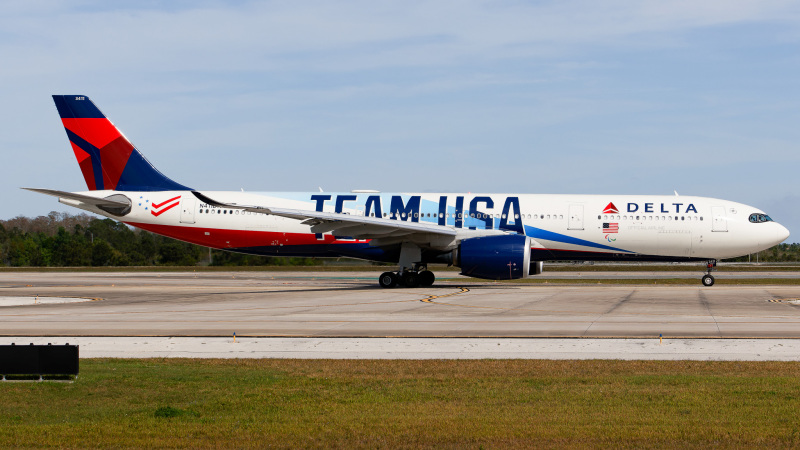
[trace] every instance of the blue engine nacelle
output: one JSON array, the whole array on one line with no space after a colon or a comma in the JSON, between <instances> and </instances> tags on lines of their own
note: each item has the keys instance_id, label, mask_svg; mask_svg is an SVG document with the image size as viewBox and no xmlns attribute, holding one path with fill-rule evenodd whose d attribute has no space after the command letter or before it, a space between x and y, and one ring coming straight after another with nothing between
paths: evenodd
<instances>
[{"instance_id":1,"label":"blue engine nacelle","mask_svg":"<svg viewBox=\"0 0 800 450\"><path fill-rule=\"evenodd\" d=\"M462 274L472 277L497 280L526 278L530 273L531 238L523 235L510 235L501 235L471 238L461 241L457 252L456 265L462 269Z\"/></svg>"}]
</instances>

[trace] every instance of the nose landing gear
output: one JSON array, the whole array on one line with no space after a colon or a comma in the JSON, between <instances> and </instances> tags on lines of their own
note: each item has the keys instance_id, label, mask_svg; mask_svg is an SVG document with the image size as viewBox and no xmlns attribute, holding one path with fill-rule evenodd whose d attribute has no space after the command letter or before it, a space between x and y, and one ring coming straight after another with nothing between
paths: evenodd
<instances>
[{"instance_id":1,"label":"nose landing gear","mask_svg":"<svg viewBox=\"0 0 800 450\"><path fill-rule=\"evenodd\" d=\"M715 280L711 273L713 269L716 265L716 260L712 260L707 263L707 273L702 278L702 284L707 287L714 286Z\"/></svg>"}]
</instances>

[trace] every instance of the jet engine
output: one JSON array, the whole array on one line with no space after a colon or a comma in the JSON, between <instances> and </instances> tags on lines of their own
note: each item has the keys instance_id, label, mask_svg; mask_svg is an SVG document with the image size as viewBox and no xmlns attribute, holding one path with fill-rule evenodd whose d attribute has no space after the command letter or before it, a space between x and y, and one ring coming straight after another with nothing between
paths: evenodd
<instances>
[{"instance_id":1,"label":"jet engine","mask_svg":"<svg viewBox=\"0 0 800 450\"><path fill-rule=\"evenodd\" d=\"M455 265L462 269L462 274L472 277L497 280L526 278L530 275L542 273L542 261L530 261L531 238L523 235L513 235L512 234L470 238L463 240L455 252Z\"/></svg>"}]
</instances>

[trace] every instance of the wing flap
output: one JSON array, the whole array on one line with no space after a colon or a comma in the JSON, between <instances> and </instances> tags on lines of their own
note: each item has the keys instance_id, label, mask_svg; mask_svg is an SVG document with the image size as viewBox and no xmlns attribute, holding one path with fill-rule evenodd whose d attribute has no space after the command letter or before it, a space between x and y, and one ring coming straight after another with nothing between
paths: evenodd
<instances>
[{"instance_id":1,"label":"wing flap","mask_svg":"<svg viewBox=\"0 0 800 450\"><path fill-rule=\"evenodd\" d=\"M245 210L257 213L268 214L299 220L304 224L312 226L312 232L321 233L331 231L336 235L347 236L358 239L363 239L362 235L374 236L424 234L455 237L457 233L454 228L427 222L412 222L379 217L367 217L347 214L283 208L255 205L244 205L219 202L197 191L191 191L195 196L203 202L216 207Z\"/></svg>"}]
</instances>

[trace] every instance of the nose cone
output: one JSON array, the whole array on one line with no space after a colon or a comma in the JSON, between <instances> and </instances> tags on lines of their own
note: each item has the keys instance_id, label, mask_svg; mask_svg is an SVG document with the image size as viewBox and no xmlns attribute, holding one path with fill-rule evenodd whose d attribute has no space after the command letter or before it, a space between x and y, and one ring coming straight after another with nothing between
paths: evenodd
<instances>
[{"instance_id":1,"label":"nose cone","mask_svg":"<svg viewBox=\"0 0 800 450\"><path fill-rule=\"evenodd\" d=\"M785 227L779 224L775 224L777 225L776 234L776 241L777 243L781 243L787 239L790 235L790 234L789 230Z\"/></svg>"}]
</instances>

